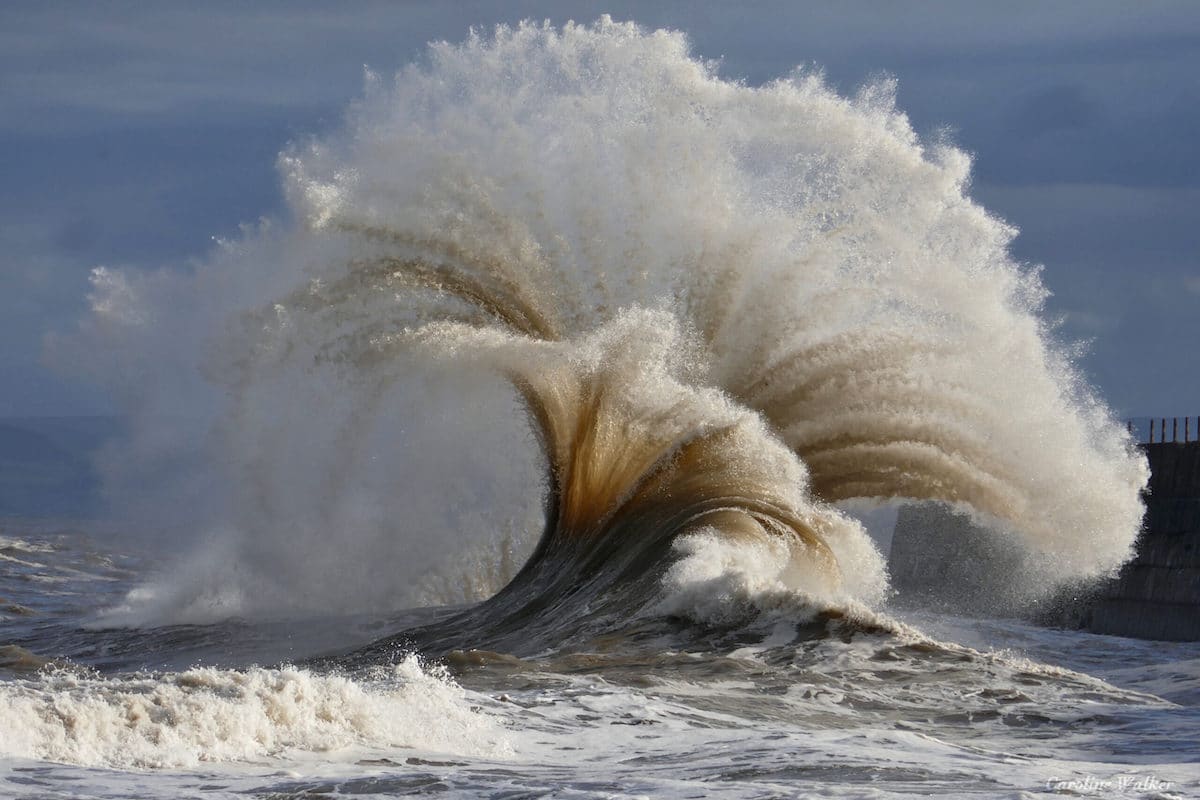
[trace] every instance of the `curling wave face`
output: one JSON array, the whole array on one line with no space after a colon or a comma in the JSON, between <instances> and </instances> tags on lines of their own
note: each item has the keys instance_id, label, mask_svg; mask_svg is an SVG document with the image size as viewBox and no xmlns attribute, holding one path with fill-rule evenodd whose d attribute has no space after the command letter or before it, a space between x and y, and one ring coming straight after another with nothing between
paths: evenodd
<instances>
[{"instance_id":1,"label":"curling wave face","mask_svg":"<svg viewBox=\"0 0 1200 800\"><path fill-rule=\"evenodd\" d=\"M348 507L388 478L367 457L381 414L402 393L407 424L434 410L411 386L456 375L498 375L508 382L540 447L545 528L513 582L469 617L493 632L590 616L613 624L644 608L707 619L709 612L677 601L707 577L694 559L741 547L779 562L770 577L820 605L875 604L887 592L882 560L861 527L831 505L850 498L920 498L962 505L1046 557L1049 581L1097 575L1121 564L1140 525L1146 466L1039 317L1045 293L1036 272L1016 265L1006 252L1014 231L966 198L970 159L948 144L921 142L894 104L891 83L874 83L847 100L804 71L756 89L720 79L714 65L691 58L684 36L605 20L590 26L521 26L430 48L427 62L404 69L389 83L373 77L341 132L293 147L280 161L297 228L254 232L222 249L203 273L187 279L98 276L90 334L126 359L164 358L153 342L196 335L206 316L227 329L207 354L207 374L233 401L215 416L227 463L243 465L226 487L233 527L257 532L237 544L244 577L287 561L266 532L319 483L322 526L347 526L327 510ZM329 470L283 484L270 478L272 464L296 459L295 440L262 432L273 415L330 420L331 437L312 436ZM339 388L304 400L295 390L318 372ZM181 294L193 298L192 319L162 313ZM360 549L365 562L397 542L383 535ZM298 549L320 564L317 536ZM384 500L379 517L406 514ZM140 406L170 405L169 395L154 396ZM302 571L309 594L318 578Z\"/></svg>"}]
</instances>

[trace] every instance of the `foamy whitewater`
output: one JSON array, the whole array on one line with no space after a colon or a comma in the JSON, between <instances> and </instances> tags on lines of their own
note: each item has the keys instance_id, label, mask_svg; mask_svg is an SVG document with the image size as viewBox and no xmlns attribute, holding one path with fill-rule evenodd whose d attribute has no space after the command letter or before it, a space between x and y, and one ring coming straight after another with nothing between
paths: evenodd
<instances>
[{"instance_id":1,"label":"foamy whitewater","mask_svg":"<svg viewBox=\"0 0 1200 800\"><path fill-rule=\"evenodd\" d=\"M1021 620L959 619L893 604L879 539L851 511L933 500L964 510L1029 554L1013 592L1032 603L1115 570L1129 555L1142 518L1147 465L1040 314L1046 294L1036 271L1007 255L1014 230L969 200L970 159L949 143L916 137L885 80L844 99L805 70L758 88L730 82L690 53L685 36L602 20L588 26L525 25L436 46L390 81L373 75L337 132L292 144L279 158L290 217L256 223L184 271L94 270L90 316L49 343L52 358L108 387L127 413L129 432L99 455L116 523L3 522L5 637L0 652L0 793L41 797L388 795L439 792L463 796L1032 796L1060 793L1171 797L1196 793L1200 646L1148 644L1038 628Z\"/></svg>"}]
</instances>

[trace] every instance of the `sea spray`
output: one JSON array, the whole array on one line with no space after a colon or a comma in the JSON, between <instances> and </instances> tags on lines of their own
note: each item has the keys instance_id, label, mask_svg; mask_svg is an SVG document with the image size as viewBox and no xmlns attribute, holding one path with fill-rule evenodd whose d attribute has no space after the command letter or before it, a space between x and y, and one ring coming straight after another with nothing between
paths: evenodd
<instances>
[{"instance_id":1,"label":"sea spray","mask_svg":"<svg viewBox=\"0 0 1200 800\"><path fill-rule=\"evenodd\" d=\"M131 410L140 420L175 411L179 402L202 407L201 456L184 471L220 492L201 524L226 529L236 571L218 566L215 579L270 587L270 592L241 594L240 614L281 613L290 607L377 608L405 604L418 577L439 567L452 573L457 554L545 505L547 529L533 553L543 555L564 530L666 538L657 553L670 561L670 537L712 530L792 540L818 561L833 557L824 572L869 601L882 595L877 553L873 558L860 528L828 504L853 497L942 499L981 514L1054 564L1049 581L1102 574L1126 558L1140 522L1146 466L1039 315L1045 291L1035 270L1020 267L1006 250L1015 231L970 201L968 157L944 142L922 142L894 106L894 87L885 80L841 98L817 74L800 72L758 88L721 80L716 65L693 58L681 33L647 32L606 18L592 25L499 27L493 35L431 45L426 59L391 80L372 78L342 130L295 145L279 159L292 219L225 246L191 275L98 276L89 331L101 334L83 345L111 345L91 365L122 383ZM188 397L157 386L147 365L203 365L211 387ZM665 373L664 355L626 361L631 339L612 338L622 321L639 320L636 336L679 344ZM700 486L675 468L688 442L705 442L692 464L720 477ZM680 498L673 486L693 487L692 517L659 513L654 498ZM628 499L670 529L649 531L620 524ZM570 495L582 464L622 465L616 473L588 473L587 492ZM135 455L156 451L152 426L134 429ZM619 542L604 551L614 563L627 563ZM756 445L762 465L745 471Z\"/></svg>"}]
</instances>

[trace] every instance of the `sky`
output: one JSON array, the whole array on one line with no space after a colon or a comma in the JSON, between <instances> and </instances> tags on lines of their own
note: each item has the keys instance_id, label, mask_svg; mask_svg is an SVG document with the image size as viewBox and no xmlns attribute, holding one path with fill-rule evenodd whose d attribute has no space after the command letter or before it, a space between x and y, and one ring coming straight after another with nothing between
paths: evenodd
<instances>
[{"instance_id":1,"label":"sky","mask_svg":"<svg viewBox=\"0 0 1200 800\"><path fill-rule=\"evenodd\" d=\"M420 57L426 41L463 39L470 28L535 19L591 21L600 15L688 32L696 56L721 60L720 75L755 85L814 63L843 94L884 73L898 79L898 104L922 136L945 132L975 159L971 197L1021 230L1012 250L1019 262L1044 265L1049 315L1062 321L1061 336L1087 342L1083 371L1119 416L1200 415L1200 2L845 2L841 3L335 2L80 3L8 1L0 6L0 416L104 414L113 407L97 390L56 373L44 364L43 341L49 332L70 330L86 309L87 277L92 267L191 269L220 238L236 235L240 224L284 214L275 157L290 141L338 127L346 106L362 92L364 67L385 75Z\"/></svg>"}]
</instances>

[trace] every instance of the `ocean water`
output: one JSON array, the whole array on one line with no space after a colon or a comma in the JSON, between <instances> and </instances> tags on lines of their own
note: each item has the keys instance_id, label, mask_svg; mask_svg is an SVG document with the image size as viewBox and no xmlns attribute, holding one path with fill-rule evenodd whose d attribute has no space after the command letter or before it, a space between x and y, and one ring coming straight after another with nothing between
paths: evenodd
<instances>
[{"instance_id":1,"label":"ocean water","mask_svg":"<svg viewBox=\"0 0 1200 800\"><path fill-rule=\"evenodd\" d=\"M906 500L938 501L965 512L1028 554L1008 580L1031 607L1059 589L1108 574L1129 557L1143 514L1146 460L1071 362L1074 349L1043 316L1039 271L1008 256L1014 230L969 199L970 158L948 142L916 136L884 79L843 98L806 70L756 88L726 81L677 34L603 20L590 25L522 25L439 45L389 80L372 74L338 130L292 144L278 159L289 214L254 224L181 271L94 270L89 315L47 345L52 360L106 388L124 412L119 434L94 454L110 513L102 520L4 519L1 544L5 636L0 645L0 791L19 797L380 796L414 793L507 797L1034 796L1052 794L1183 797L1198 793L1198 646L1137 642L1040 628L1017 619L960 619L915 607L888 587L885 511Z\"/></svg>"},{"instance_id":2,"label":"ocean water","mask_svg":"<svg viewBox=\"0 0 1200 800\"><path fill-rule=\"evenodd\" d=\"M5 520L2 539L5 645L0 654L0 795L12 797L265 797L439 795L470 797L769 797L1036 796L1191 797L1199 794L1200 644L1148 642L1041 628L1019 620L961 618L910 608L864 621L834 618L797 624L794 614L776 614L767 625L704 627L646 620L569 647L521 656L466 648L423 659L403 646L360 666L332 665L322 659L434 616L438 611L332 619L180 625L140 630L95 628L95 607L117 602L144 578L143 558L106 549L113 536L49 521Z\"/></svg>"}]
</instances>

